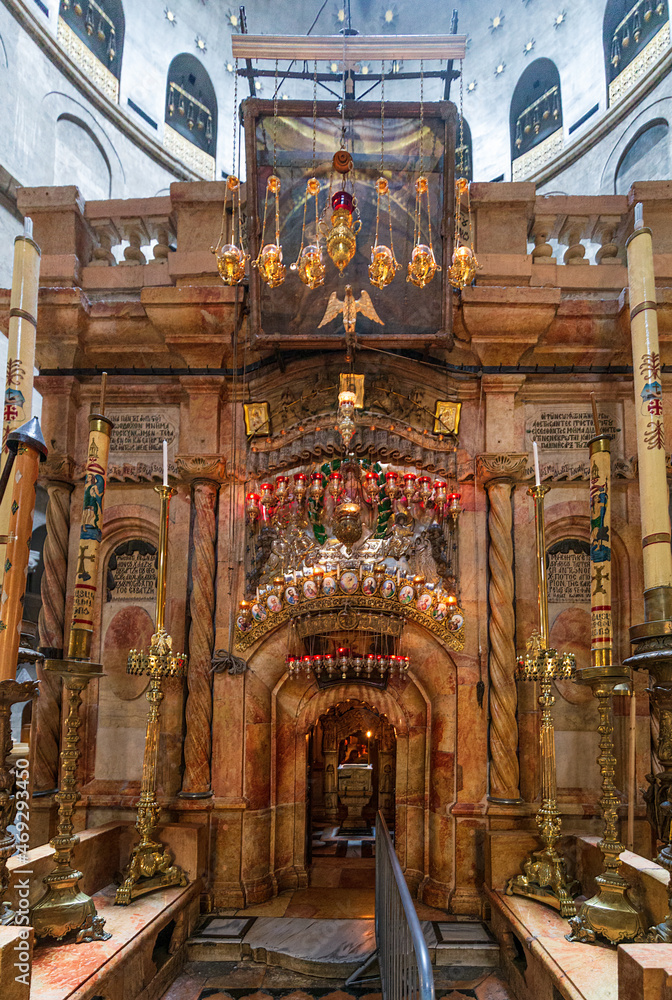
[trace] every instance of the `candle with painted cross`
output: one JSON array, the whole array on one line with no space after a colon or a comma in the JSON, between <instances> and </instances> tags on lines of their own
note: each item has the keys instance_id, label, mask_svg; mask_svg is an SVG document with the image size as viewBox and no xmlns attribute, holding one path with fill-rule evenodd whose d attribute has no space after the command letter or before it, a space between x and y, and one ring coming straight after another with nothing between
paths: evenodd
<instances>
[{"instance_id":1,"label":"candle with painted cross","mask_svg":"<svg viewBox=\"0 0 672 1000\"><path fill-rule=\"evenodd\" d=\"M9 433L25 424L32 418L33 381L40 263L40 250L32 237L32 221L27 217L24 224L24 234L15 238L13 268L8 329L8 348L2 436L2 466L6 462L8 455L6 444ZM7 538L12 500L11 492L8 488L0 507L0 583L5 559L1 555Z\"/></svg>"},{"instance_id":2,"label":"candle with painted cross","mask_svg":"<svg viewBox=\"0 0 672 1000\"><path fill-rule=\"evenodd\" d=\"M590 481L590 566L591 588L591 666L611 666L613 653L611 554L611 461L609 436L599 433L589 443Z\"/></svg>"},{"instance_id":3,"label":"candle with painted cross","mask_svg":"<svg viewBox=\"0 0 672 1000\"><path fill-rule=\"evenodd\" d=\"M94 625L94 608L98 587L99 554L102 537L104 499L111 435L113 423L104 413L104 381L101 390L101 412L91 414L89 420L89 433L83 504L76 569L72 617L68 653L68 659L90 659L91 642Z\"/></svg>"},{"instance_id":4,"label":"candle with painted cross","mask_svg":"<svg viewBox=\"0 0 672 1000\"><path fill-rule=\"evenodd\" d=\"M640 500L645 602L648 607L647 592L658 591L655 609L647 607L647 620L662 617L660 588L672 588L672 552L670 544L670 519L668 507L667 464L664 434L661 365L651 231L643 226L642 203L635 207L635 229L627 242L630 315Z\"/></svg>"},{"instance_id":5,"label":"candle with painted cross","mask_svg":"<svg viewBox=\"0 0 672 1000\"><path fill-rule=\"evenodd\" d=\"M10 518L8 528L8 540L5 551L4 574L0 599L0 681L14 679L16 674L27 572L30 550L39 463L46 460L47 453L38 418L32 418L28 423L10 433L5 446L16 455L12 469L8 492L10 496Z\"/></svg>"}]
</instances>

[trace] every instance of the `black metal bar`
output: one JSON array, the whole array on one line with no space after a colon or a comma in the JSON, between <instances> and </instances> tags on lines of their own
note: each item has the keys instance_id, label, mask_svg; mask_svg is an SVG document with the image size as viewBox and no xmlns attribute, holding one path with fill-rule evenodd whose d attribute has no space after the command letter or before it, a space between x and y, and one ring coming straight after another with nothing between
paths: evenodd
<instances>
[{"instance_id":1,"label":"black metal bar","mask_svg":"<svg viewBox=\"0 0 672 1000\"><path fill-rule=\"evenodd\" d=\"M459 78L460 73L454 73L453 68L453 58L447 61L446 75L444 91L444 100L448 101L450 98L451 84L453 79ZM452 14L450 32L452 34L457 34L458 20L458 10L454 7Z\"/></svg>"},{"instance_id":2,"label":"black metal bar","mask_svg":"<svg viewBox=\"0 0 672 1000\"><path fill-rule=\"evenodd\" d=\"M246 59L247 70L242 74L248 77L249 82L250 96L254 97L256 92L254 76L254 72L251 59ZM240 5L239 9L240 25L242 34L247 34L247 28L246 13L244 5ZM239 75L241 75L241 71L239 69Z\"/></svg>"},{"instance_id":3,"label":"black metal bar","mask_svg":"<svg viewBox=\"0 0 672 1000\"><path fill-rule=\"evenodd\" d=\"M238 68L238 76L247 77L251 75L255 77L275 77L275 70ZM313 73L299 70L293 71L288 70L283 75L283 81L287 79L295 79L307 81L313 81ZM421 75L419 72L409 72L405 73L391 73L385 75L386 81L403 80L419 80ZM352 79L357 82L364 82L373 80L379 82L382 78L382 74L374 74L352 73ZM343 73L325 73L317 73L317 81L342 81ZM422 74L425 79L437 78L446 80L447 70L437 70L435 71L427 71ZM453 74L453 79L458 79L460 74L456 70Z\"/></svg>"}]
</instances>

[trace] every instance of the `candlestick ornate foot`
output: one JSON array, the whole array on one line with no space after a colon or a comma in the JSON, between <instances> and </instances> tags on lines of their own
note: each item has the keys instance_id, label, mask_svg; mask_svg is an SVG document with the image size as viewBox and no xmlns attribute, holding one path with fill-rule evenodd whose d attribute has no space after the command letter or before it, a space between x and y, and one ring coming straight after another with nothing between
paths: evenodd
<instances>
[{"instance_id":1,"label":"candlestick ornate foot","mask_svg":"<svg viewBox=\"0 0 672 1000\"><path fill-rule=\"evenodd\" d=\"M647 818L662 846L655 860L671 875L668 885L668 913L664 921L648 929L646 941L672 944L672 698L672 587L660 586L645 592L646 622L630 628L630 638L637 651L625 661L627 665L646 671L654 678L649 693L653 705L657 706L660 720L657 754L663 769L659 774L647 774L649 786L644 795L647 809Z\"/></svg>"},{"instance_id":2,"label":"candlestick ornate foot","mask_svg":"<svg viewBox=\"0 0 672 1000\"><path fill-rule=\"evenodd\" d=\"M542 805L536 818L543 849L534 852L523 864L523 873L510 879L505 890L507 895L517 894L533 898L559 909L562 915L568 917L575 914L574 896L578 894L579 884L568 878L564 858L555 849L561 833L561 821L557 803L555 744L552 708L555 700L552 691L553 679L573 679L575 672L575 658L573 654L561 653L547 647L549 633L546 576L546 556L544 514L544 496L551 488L538 483L527 491L534 500L540 633L534 632L527 643L525 656L520 656L517 661L517 675L520 680L539 681L541 714L540 747L542 774Z\"/></svg>"},{"instance_id":3,"label":"candlestick ornate foot","mask_svg":"<svg viewBox=\"0 0 672 1000\"><path fill-rule=\"evenodd\" d=\"M28 681L20 683L13 679L6 679L0 682L0 926L14 923L15 912L4 899L5 894L9 887L10 879L7 864L8 859L15 853L17 845L15 838L8 828L13 822L16 809L16 802L11 790L14 782L14 777L7 760L12 748L10 718L12 705L30 700L38 694L38 686L36 682Z\"/></svg>"},{"instance_id":4,"label":"candlestick ornate foot","mask_svg":"<svg viewBox=\"0 0 672 1000\"><path fill-rule=\"evenodd\" d=\"M602 777L602 795L600 803L605 821L605 833L600 845L604 860L604 871L596 877L597 893L582 905L578 914L570 919L571 933L566 936L568 940L593 943L599 935L613 944L623 941L644 941L644 928L640 913L631 903L627 894L629 884L620 872L620 855L624 849L618 838L617 828L619 799L613 782L617 760L614 754L612 706L612 695L615 687L627 685L630 675L628 670L619 666L590 667L581 671L578 678L581 683L589 684L598 700L600 717L600 751L597 759Z\"/></svg>"},{"instance_id":5,"label":"candlestick ornate foot","mask_svg":"<svg viewBox=\"0 0 672 1000\"><path fill-rule=\"evenodd\" d=\"M56 836L49 842L55 851L56 868L42 880L47 891L31 910L30 918L37 937L52 937L59 939L74 931L76 943L107 939L112 936L104 930L104 920L97 913L93 900L77 885L84 874L72 866L72 854L80 838L74 833L73 818L74 808L81 795L77 789L76 768L80 755L79 738L81 694L92 678L103 676L101 664L76 660L45 660L44 668L62 675L67 698L68 712L64 744L61 754L62 774L61 787L55 798L59 805L59 819Z\"/></svg>"},{"instance_id":6,"label":"candlestick ornate foot","mask_svg":"<svg viewBox=\"0 0 672 1000\"><path fill-rule=\"evenodd\" d=\"M188 885L187 874L176 864L170 852L155 837L161 808L156 797L158 752L160 731L160 703L164 696L161 688L164 677L184 677L188 659L182 654L172 652L172 638L164 629L167 557L168 515L170 498L178 491L166 485L154 487L161 497L161 511L157 582L156 633L152 636L149 652L130 650L126 672L133 674L149 674L150 682L147 697L149 705L143 765L141 792L136 824L141 839L133 850L121 884L115 895L115 904L126 905L133 899L163 887Z\"/></svg>"},{"instance_id":7,"label":"candlestick ornate foot","mask_svg":"<svg viewBox=\"0 0 672 1000\"><path fill-rule=\"evenodd\" d=\"M557 805L554 727L551 709L555 701L552 691L552 680L557 679L569 679L574 676L575 662L573 654L559 654L555 650L542 648L540 635L534 632L527 645L526 656L518 659L518 673L520 680L539 680L541 690L539 701L542 711L540 742L542 770L542 805L535 819L544 848L535 852L523 863L523 873L510 879L505 890L507 895L516 894L526 896L555 907L565 918L574 915L576 911L574 900L580 889L578 883L567 875L565 859L555 849L561 834L561 820Z\"/></svg>"}]
</instances>

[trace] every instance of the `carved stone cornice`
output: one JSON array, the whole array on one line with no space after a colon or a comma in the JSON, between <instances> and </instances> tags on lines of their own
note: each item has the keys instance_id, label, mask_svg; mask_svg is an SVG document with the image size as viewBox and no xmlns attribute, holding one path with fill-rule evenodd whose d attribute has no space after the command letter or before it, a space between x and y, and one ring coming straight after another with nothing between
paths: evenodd
<instances>
[{"instance_id":1,"label":"carved stone cornice","mask_svg":"<svg viewBox=\"0 0 672 1000\"><path fill-rule=\"evenodd\" d=\"M179 476L182 481L192 484L199 481L208 481L218 485L230 481L232 477L228 474L226 459L219 455L206 455L198 456L178 455L174 461L179 471Z\"/></svg>"},{"instance_id":2,"label":"carved stone cornice","mask_svg":"<svg viewBox=\"0 0 672 1000\"><path fill-rule=\"evenodd\" d=\"M477 456L477 464L478 480L488 487L491 483L504 481L513 482L523 479L529 456L525 453L495 453Z\"/></svg>"},{"instance_id":3,"label":"carved stone cornice","mask_svg":"<svg viewBox=\"0 0 672 1000\"><path fill-rule=\"evenodd\" d=\"M76 473L76 464L73 458L68 455L64 455L52 452L48 456L46 461L40 465L39 484L45 486L50 483L58 482L74 486L74 480Z\"/></svg>"}]
</instances>

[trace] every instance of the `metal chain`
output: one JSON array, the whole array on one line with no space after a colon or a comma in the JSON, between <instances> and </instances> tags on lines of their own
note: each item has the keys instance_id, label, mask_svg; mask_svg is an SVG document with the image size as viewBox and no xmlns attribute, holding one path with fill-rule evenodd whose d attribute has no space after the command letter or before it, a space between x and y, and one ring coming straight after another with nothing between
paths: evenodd
<instances>
[{"instance_id":1,"label":"metal chain","mask_svg":"<svg viewBox=\"0 0 672 1000\"><path fill-rule=\"evenodd\" d=\"M276 58L275 63L274 92L273 109L273 174L276 175L277 157L277 123L278 101L278 61Z\"/></svg>"},{"instance_id":2,"label":"metal chain","mask_svg":"<svg viewBox=\"0 0 672 1000\"><path fill-rule=\"evenodd\" d=\"M384 153L385 131L385 108L384 104L385 96L385 84L384 61L381 61L381 150L380 173L382 177L384 166Z\"/></svg>"},{"instance_id":3,"label":"metal chain","mask_svg":"<svg viewBox=\"0 0 672 1000\"><path fill-rule=\"evenodd\" d=\"M238 123L238 104L237 100L238 78L238 58L235 58L234 77L233 119L232 172L235 176L236 172L236 150Z\"/></svg>"},{"instance_id":4,"label":"metal chain","mask_svg":"<svg viewBox=\"0 0 672 1000\"><path fill-rule=\"evenodd\" d=\"M420 78L420 175L424 174L424 87L424 60L421 60L420 65L420 69L421 73Z\"/></svg>"},{"instance_id":5,"label":"metal chain","mask_svg":"<svg viewBox=\"0 0 672 1000\"><path fill-rule=\"evenodd\" d=\"M313 90L313 112L312 145L312 168L311 172L314 176L316 163L316 128L317 106L317 59L314 63Z\"/></svg>"},{"instance_id":6,"label":"metal chain","mask_svg":"<svg viewBox=\"0 0 672 1000\"><path fill-rule=\"evenodd\" d=\"M460 125L459 148L459 168L461 177L465 177L464 154L464 125L463 102L463 61L460 59Z\"/></svg>"}]
</instances>

